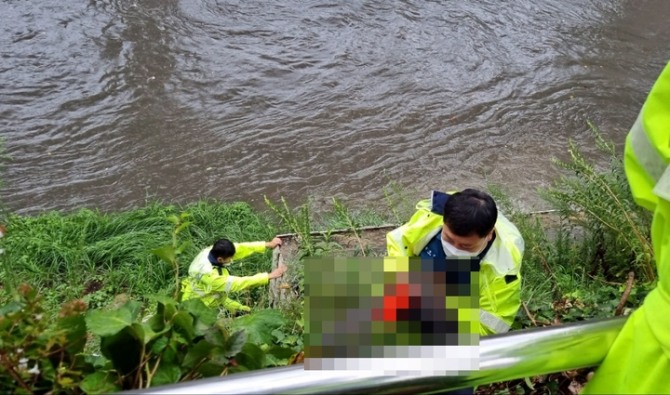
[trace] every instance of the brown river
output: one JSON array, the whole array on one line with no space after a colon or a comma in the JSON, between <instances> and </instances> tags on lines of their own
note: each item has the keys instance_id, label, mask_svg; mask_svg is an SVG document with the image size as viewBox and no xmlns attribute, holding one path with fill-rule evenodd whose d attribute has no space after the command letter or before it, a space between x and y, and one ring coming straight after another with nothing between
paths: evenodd
<instances>
[{"instance_id":1,"label":"brown river","mask_svg":"<svg viewBox=\"0 0 670 395\"><path fill-rule=\"evenodd\" d=\"M0 134L10 159L4 165L0 198L14 213L33 214L46 210L70 211L82 207L119 210L140 206L150 197L184 204L205 197L228 201L242 200L263 208L263 194L274 200L282 196L294 204L336 196L353 205L383 202L383 188L390 180L428 194L430 190L501 185L527 210L546 209L536 190L550 185L561 173L551 163L551 157L567 159L568 140L576 141L588 157L603 165L607 159L596 149L586 121L592 121L620 150L647 92L670 55L670 1L571 0L459 1L395 0L272 0L52 0L32 1L0 0Z\"/></svg>"}]
</instances>

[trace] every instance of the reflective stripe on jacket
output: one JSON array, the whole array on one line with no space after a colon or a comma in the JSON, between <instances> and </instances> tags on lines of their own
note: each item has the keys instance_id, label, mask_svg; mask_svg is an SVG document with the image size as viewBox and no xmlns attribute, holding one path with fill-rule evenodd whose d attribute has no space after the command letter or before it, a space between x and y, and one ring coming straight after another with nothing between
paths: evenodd
<instances>
[{"instance_id":1,"label":"reflective stripe on jacket","mask_svg":"<svg viewBox=\"0 0 670 395\"><path fill-rule=\"evenodd\" d=\"M584 389L582 394L630 394L637 393L670 394L670 299L670 84L670 62L665 68L651 90L634 125L627 136L624 154L625 171L635 202L654 213L651 228L651 236L658 276L657 287L646 296L641 307L632 313L614 342L606 357Z\"/></svg>"},{"instance_id":2,"label":"reflective stripe on jacket","mask_svg":"<svg viewBox=\"0 0 670 395\"><path fill-rule=\"evenodd\" d=\"M265 272L256 274L252 276L240 277L230 275L226 269L222 269L222 274L220 275L215 267L209 274L193 277L189 277L182 280L182 300L186 300L194 298L200 298L208 307L221 306L230 311L250 311L250 308L228 297L231 292L237 292L254 287L268 284L269 278L269 274Z\"/></svg>"},{"instance_id":3,"label":"reflective stripe on jacket","mask_svg":"<svg viewBox=\"0 0 670 395\"><path fill-rule=\"evenodd\" d=\"M524 248L524 241L518 229L503 214L499 213L495 227L496 237L491 247L480 263L480 335L508 332L520 307L521 275L520 271ZM435 201L442 193L434 191L431 198L418 202L416 206L417 210L407 223L395 229L387 234L387 255L414 257L419 256L424 247L441 231L443 224L443 217L432 210Z\"/></svg>"}]
</instances>

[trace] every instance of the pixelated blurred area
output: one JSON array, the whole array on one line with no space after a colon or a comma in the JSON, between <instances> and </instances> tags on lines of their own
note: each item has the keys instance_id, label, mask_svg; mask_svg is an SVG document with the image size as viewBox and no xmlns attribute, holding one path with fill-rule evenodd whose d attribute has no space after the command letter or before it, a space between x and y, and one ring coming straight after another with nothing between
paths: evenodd
<instances>
[{"instance_id":1,"label":"pixelated blurred area","mask_svg":"<svg viewBox=\"0 0 670 395\"><path fill-rule=\"evenodd\" d=\"M382 225L384 226L363 227L354 232L348 229L334 230L327 232L312 232L310 243L328 255L356 257L356 256L379 257L386 256L386 234L398 225ZM282 240L282 246L273 252L272 269L283 263L290 268L283 277L270 281L269 298L272 307L279 308L287 305L301 297L301 291L300 282L302 270L300 242L300 237L296 234L284 234L278 235Z\"/></svg>"},{"instance_id":2,"label":"pixelated blurred area","mask_svg":"<svg viewBox=\"0 0 670 395\"><path fill-rule=\"evenodd\" d=\"M337 348L343 345L356 345L352 351L342 352L347 355L369 352L356 347L399 346L447 346L474 345L469 341L465 345L459 335L478 333L479 323L473 311L479 311L478 283L477 278L478 266L471 260L460 259L445 263L432 259L396 257L320 257L307 260L305 264L305 282L309 287L306 293L305 316L310 325L308 331L319 340L312 345ZM370 358L369 354L356 356ZM336 357L324 354L320 357ZM447 305L447 298L452 302Z\"/></svg>"}]
</instances>

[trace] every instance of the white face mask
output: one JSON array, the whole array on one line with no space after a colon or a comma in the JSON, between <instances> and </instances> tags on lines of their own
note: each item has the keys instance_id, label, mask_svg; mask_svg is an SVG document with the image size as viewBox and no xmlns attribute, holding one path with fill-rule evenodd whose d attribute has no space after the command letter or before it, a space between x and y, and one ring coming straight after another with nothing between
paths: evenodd
<instances>
[{"instance_id":1,"label":"white face mask","mask_svg":"<svg viewBox=\"0 0 670 395\"><path fill-rule=\"evenodd\" d=\"M441 238L442 247L447 257L476 257L482 251L473 252L461 250L452 245Z\"/></svg>"}]
</instances>

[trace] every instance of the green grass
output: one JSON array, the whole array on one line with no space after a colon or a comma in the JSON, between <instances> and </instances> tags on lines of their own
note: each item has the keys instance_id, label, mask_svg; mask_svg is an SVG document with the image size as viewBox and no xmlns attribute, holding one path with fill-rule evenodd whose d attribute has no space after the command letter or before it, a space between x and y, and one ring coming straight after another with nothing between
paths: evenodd
<instances>
[{"instance_id":1,"label":"green grass","mask_svg":"<svg viewBox=\"0 0 670 395\"><path fill-rule=\"evenodd\" d=\"M105 213L83 209L70 213L50 212L36 216L23 216L13 215L8 218L8 236L2 242L6 252L2 257L2 282L5 287L15 286L19 282L29 282L38 288L55 308L66 300L85 297L102 302L118 294L124 293L139 299L152 294L170 294L174 292L173 268L157 258L151 250L171 243L172 224L166 217L184 212L189 213L191 224L182 236L191 242L179 264L181 273L186 273L190 261L200 249L212 244L217 238L224 237L242 241L269 240L273 235L272 227L262 215L253 211L249 205L242 203L223 204L210 201L201 201L184 206L168 205L157 202L148 203L145 207L118 213ZM241 270L249 274L269 269L268 260L261 257L249 257Z\"/></svg>"}]
</instances>

